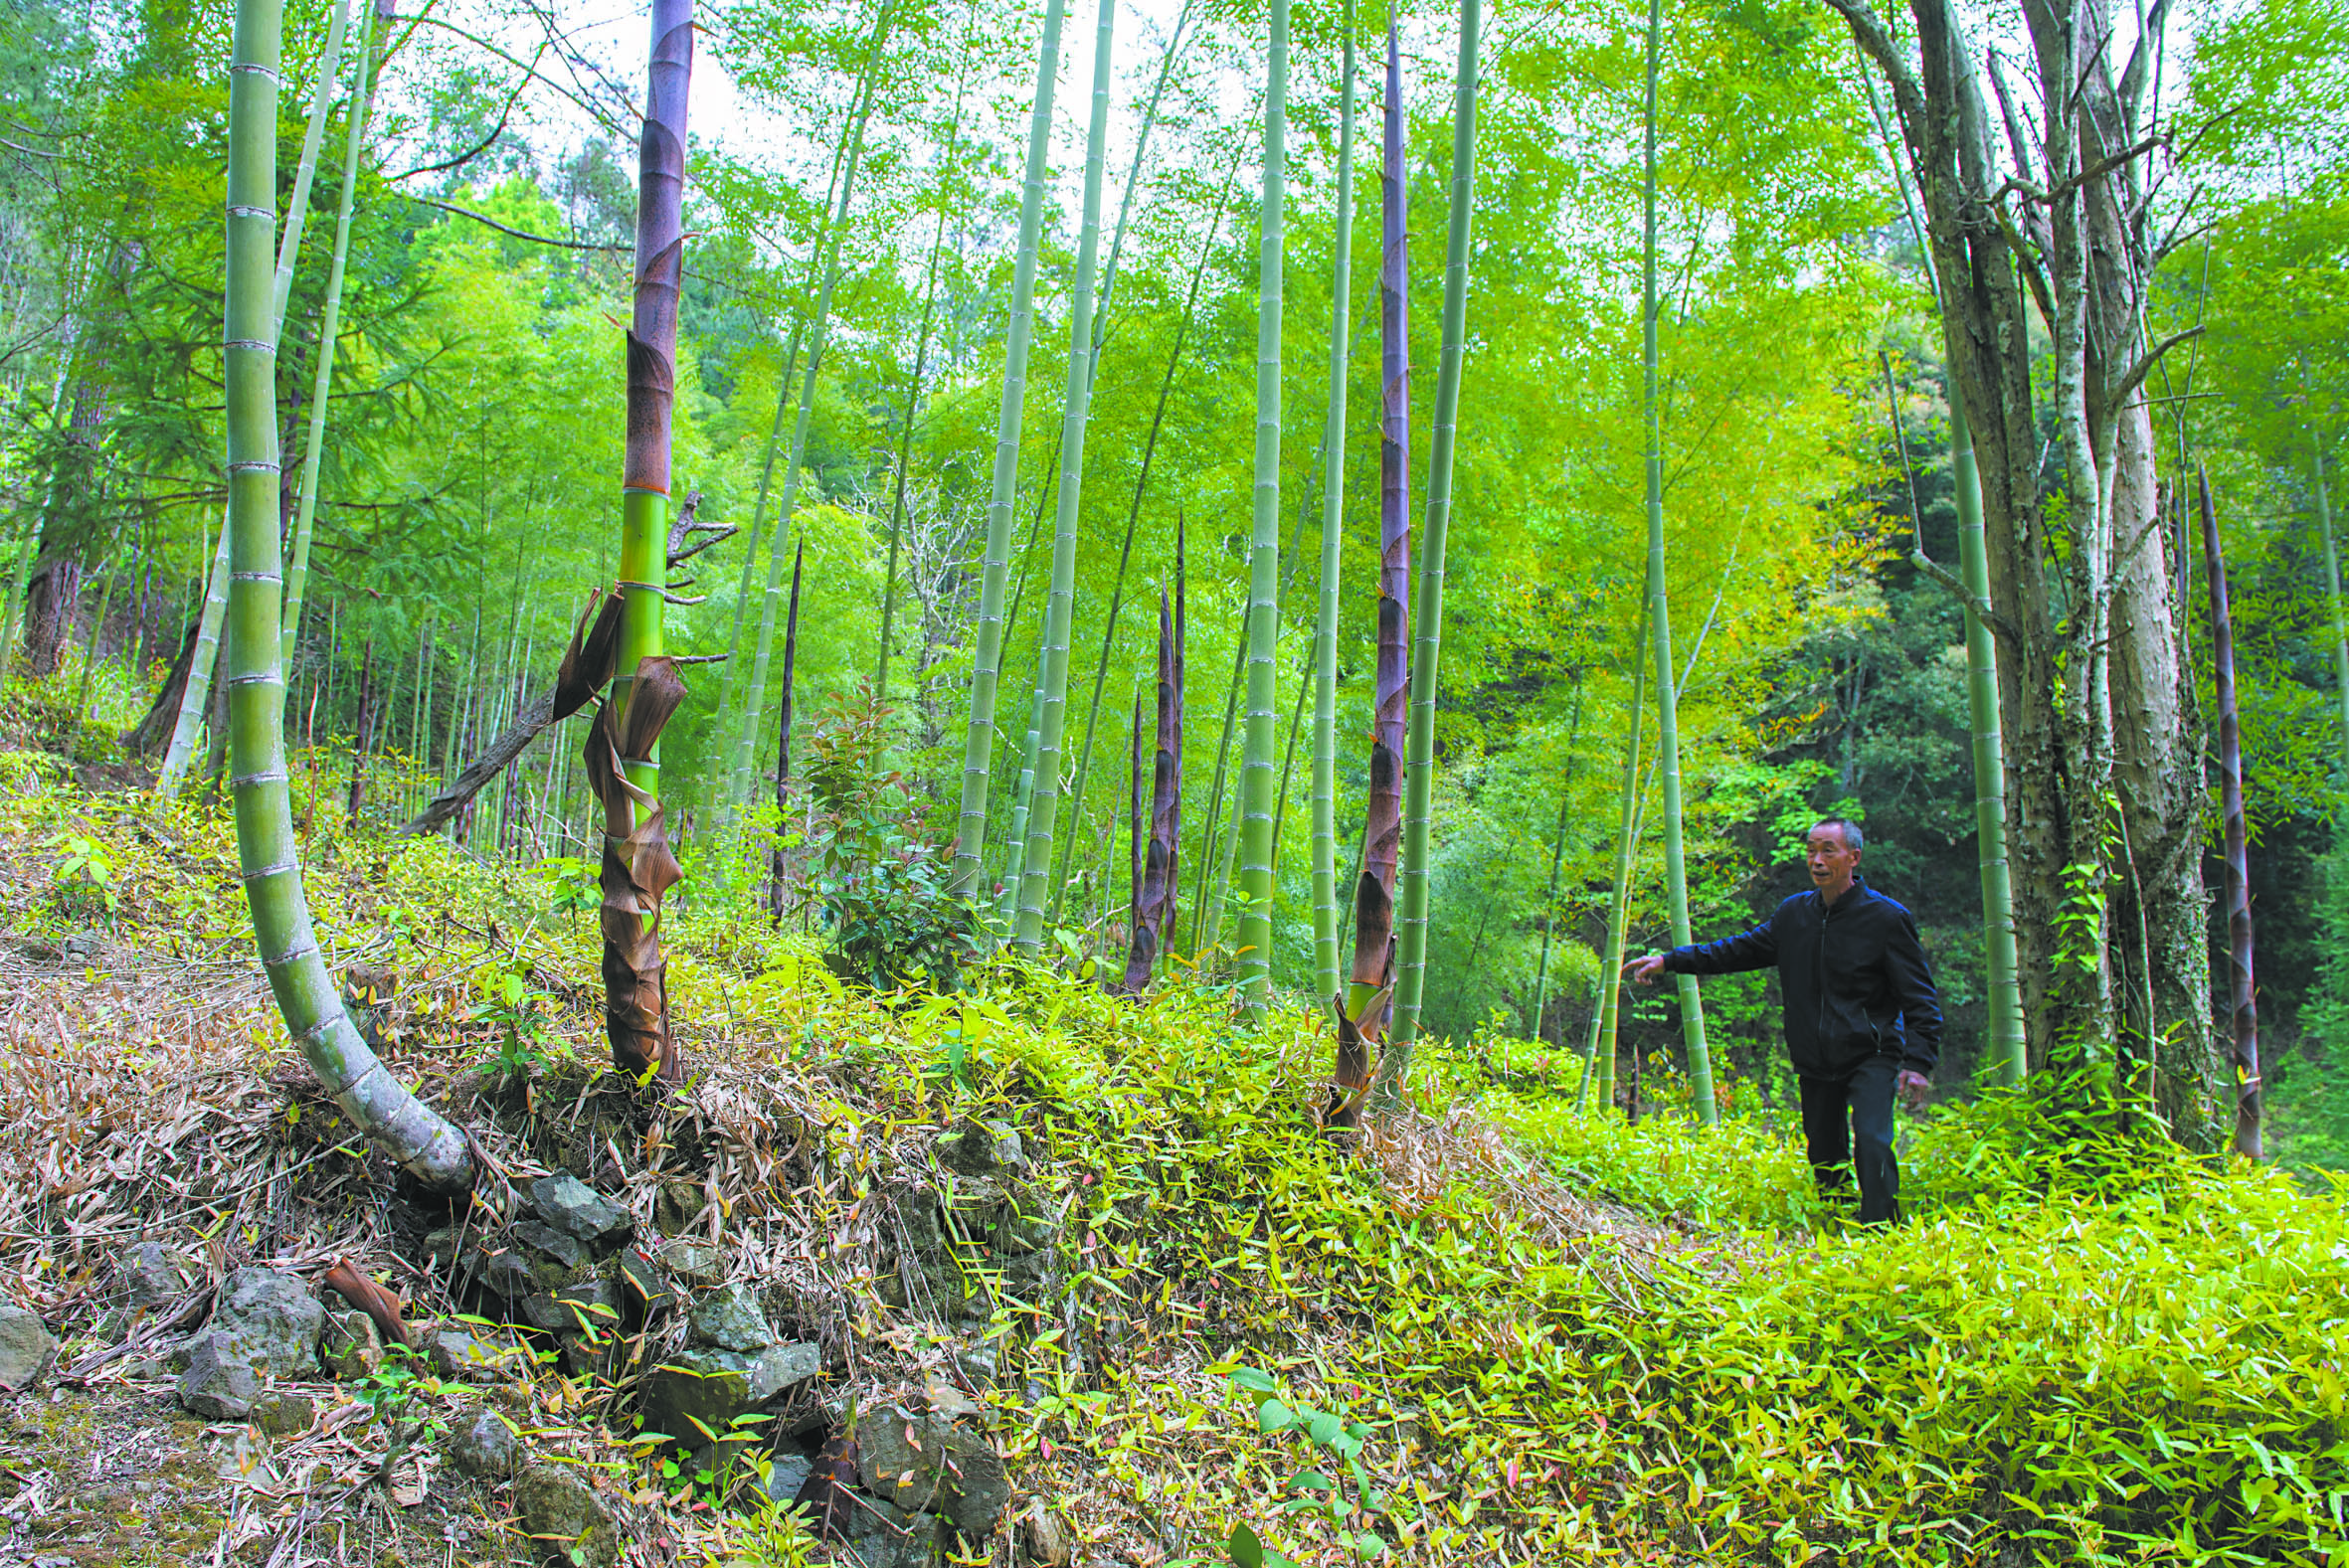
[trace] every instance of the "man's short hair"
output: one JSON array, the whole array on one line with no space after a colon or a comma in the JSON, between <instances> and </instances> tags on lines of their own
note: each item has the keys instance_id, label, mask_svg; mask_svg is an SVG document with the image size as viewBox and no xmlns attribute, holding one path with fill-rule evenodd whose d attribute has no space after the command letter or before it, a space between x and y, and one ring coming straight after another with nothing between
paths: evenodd
<instances>
[{"instance_id":1,"label":"man's short hair","mask_svg":"<svg viewBox=\"0 0 2349 1568\"><path fill-rule=\"evenodd\" d=\"M1844 847L1857 853L1864 848L1864 835L1859 825L1848 818L1837 816L1827 816L1819 819L1814 823L1813 832L1822 827L1834 827L1839 829Z\"/></svg>"}]
</instances>

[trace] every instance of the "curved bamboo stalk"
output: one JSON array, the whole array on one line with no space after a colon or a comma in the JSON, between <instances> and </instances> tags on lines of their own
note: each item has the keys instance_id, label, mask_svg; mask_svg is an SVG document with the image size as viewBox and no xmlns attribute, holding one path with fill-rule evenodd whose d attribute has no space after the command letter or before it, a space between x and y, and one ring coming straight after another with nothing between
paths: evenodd
<instances>
[{"instance_id":1,"label":"curved bamboo stalk","mask_svg":"<svg viewBox=\"0 0 2349 1568\"><path fill-rule=\"evenodd\" d=\"M867 61L863 93L853 121L822 276L808 334L808 355L784 473L758 632L740 720L728 799L734 808L748 799L783 589L781 541L788 535L793 519L814 396L821 367L830 307L839 275L839 250L853 200L854 186L893 15L894 0L882 0Z\"/></svg>"},{"instance_id":2,"label":"curved bamboo stalk","mask_svg":"<svg viewBox=\"0 0 2349 1568\"><path fill-rule=\"evenodd\" d=\"M1114 40L1115 0L1102 0L1098 13L1095 68L1087 141L1082 218L1070 321L1071 342L1064 397L1051 583L1044 623L1036 769L1031 794L1013 949L1032 956L1041 946L1060 789L1060 768L1074 610L1075 558L1091 382L1094 293L1099 259L1101 206Z\"/></svg>"},{"instance_id":3,"label":"curved bamboo stalk","mask_svg":"<svg viewBox=\"0 0 2349 1568\"><path fill-rule=\"evenodd\" d=\"M240 864L263 965L288 1033L343 1112L413 1177L433 1191L453 1192L470 1186L473 1162L465 1137L398 1081L371 1052L346 1014L318 948L306 906L289 803L281 731L282 686L279 659L278 453L274 405L274 344L269 333L280 8L276 0L239 0L231 67L225 333L229 512L234 551L227 680L231 700L234 785Z\"/></svg>"},{"instance_id":4,"label":"curved bamboo stalk","mask_svg":"<svg viewBox=\"0 0 2349 1568\"><path fill-rule=\"evenodd\" d=\"M1346 0L1334 252L1329 405L1326 419L1320 597L1314 647L1314 747L1312 761L1312 853L1316 998L1337 996L1339 980L1339 917L1337 887L1335 767L1337 643L1340 601L1351 293L1351 244L1354 219L1353 166L1357 72L1355 0Z\"/></svg>"},{"instance_id":5,"label":"curved bamboo stalk","mask_svg":"<svg viewBox=\"0 0 2349 1568\"><path fill-rule=\"evenodd\" d=\"M302 473L289 555L280 657L290 665L304 601L318 477L339 326L339 308L343 291L360 157L371 103L372 14L362 20L344 154L335 235L321 314ZM281 262L281 273L289 270L289 262ZM282 292L277 306L282 316Z\"/></svg>"},{"instance_id":6,"label":"curved bamboo stalk","mask_svg":"<svg viewBox=\"0 0 2349 1568\"><path fill-rule=\"evenodd\" d=\"M1667 887L1673 943L1684 946L1693 941L1686 878L1677 717L1678 692L1672 648L1663 524L1663 460L1658 387L1657 173L1657 117L1661 0L1650 0L1646 44L1646 97L1644 143L1643 344L1643 414L1652 650L1656 664L1659 760L1663 800ZM1699 986L1694 975L1676 976L1693 1101L1701 1123L1712 1127L1718 1117Z\"/></svg>"},{"instance_id":7,"label":"curved bamboo stalk","mask_svg":"<svg viewBox=\"0 0 2349 1568\"><path fill-rule=\"evenodd\" d=\"M1398 1098L1417 1029L1423 992L1429 894L1428 824L1432 797L1433 738L1447 533L1450 518L1458 401L1465 337L1468 255L1472 215L1481 0L1463 0L1455 101L1451 191L1437 392L1432 418L1428 485L1421 546L1405 773L1404 855L1400 873L1393 1044L1380 1068L1374 1098L1385 1103Z\"/></svg>"},{"instance_id":8,"label":"curved bamboo stalk","mask_svg":"<svg viewBox=\"0 0 2349 1568\"><path fill-rule=\"evenodd\" d=\"M1270 1002L1273 796L1273 754L1277 745L1276 652L1279 629L1281 376L1289 0L1271 0L1261 207L1253 511L1250 559L1251 615L1248 630L1247 716L1239 791L1239 995L1246 1010L1259 1015Z\"/></svg>"},{"instance_id":9,"label":"curved bamboo stalk","mask_svg":"<svg viewBox=\"0 0 2349 1568\"><path fill-rule=\"evenodd\" d=\"M1033 328L1033 293L1064 0L1047 0L1031 115L1005 355L1005 369L993 473L974 664L972 698L964 758L958 842L949 888L955 895L970 899L977 891L984 851L1003 627L1002 619L1028 357Z\"/></svg>"},{"instance_id":10,"label":"curved bamboo stalk","mask_svg":"<svg viewBox=\"0 0 2349 1568\"><path fill-rule=\"evenodd\" d=\"M2255 1161L2263 1158L2262 1102L2254 965L2254 932L2248 876L2248 841L2234 649L2227 575L2207 475L2197 471L2198 495L2211 603L2211 628L2225 841L2225 890L2230 942L2231 1021L2237 1084L2235 1145L2237 1152Z\"/></svg>"}]
</instances>

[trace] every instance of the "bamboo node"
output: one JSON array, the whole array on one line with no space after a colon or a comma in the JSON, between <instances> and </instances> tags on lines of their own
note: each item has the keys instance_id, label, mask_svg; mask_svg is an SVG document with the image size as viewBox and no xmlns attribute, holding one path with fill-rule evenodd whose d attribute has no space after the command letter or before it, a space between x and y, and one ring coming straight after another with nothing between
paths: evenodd
<instances>
[{"instance_id":1,"label":"bamboo node","mask_svg":"<svg viewBox=\"0 0 2349 1568\"><path fill-rule=\"evenodd\" d=\"M261 784L287 783L287 776L282 767L250 775L239 776L231 780L233 787L242 788Z\"/></svg>"},{"instance_id":2,"label":"bamboo node","mask_svg":"<svg viewBox=\"0 0 2349 1568\"><path fill-rule=\"evenodd\" d=\"M232 460L227 465L228 471L232 474L257 471L261 472L277 473L282 469L279 460L272 459L254 459Z\"/></svg>"},{"instance_id":3,"label":"bamboo node","mask_svg":"<svg viewBox=\"0 0 2349 1568\"><path fill-rule=\"evenodd\" d=\"M262 571L232 571L231 576L232 582L256 582L278 583L282 581L280 574L273 570Z\"/></svg>"},{"instance_id":4,"label":"bamboo node","mask_svg":"<svg viewBox=\"0 0 2349 1568\"><path fill-rule=\"evenodd\" d=\"M226 684L232 687L255 685L281 685L272 669L264 671L239 674L226 677Z\"/></svg>"},{"instance_id":5,"label":"bamboo node","mask_svg":"<svg viewBox=\"0 0 2349 1568\"><path fill-rule=\"evenodd\" d=\"M240 871L240 881L248 885L274 876L298 871L298 863L288 860L250 870ZM253 781L241 778L233 782L236 785L241 786ZM284 777L279 773L278 778Z\"/></svg>"},{"instance_id":6,"label":"bamboo node","mask_svg":"<svg viewBox=\"0 0 2349 1568\"><path fill-rule=\"evenodd\" d=\"M275 343L267 340L245 339L225 339L223 348L231 350L239 349L267 353L273 356L275 352ZM257 214L262 217L268 214Z\"/></svg>"},{"instance_id":7,"label":"bamboo node","mask_svg":"<svg viewBox=\"0 0 2349 1568\"><path fill-rule=\"evenodd\" d=\"M319 952L314 937L305 931L296 939L295 944L278 955L264 958L265 969L274 971L305 958L317 956Z\"/></svg>"}]
</instances>

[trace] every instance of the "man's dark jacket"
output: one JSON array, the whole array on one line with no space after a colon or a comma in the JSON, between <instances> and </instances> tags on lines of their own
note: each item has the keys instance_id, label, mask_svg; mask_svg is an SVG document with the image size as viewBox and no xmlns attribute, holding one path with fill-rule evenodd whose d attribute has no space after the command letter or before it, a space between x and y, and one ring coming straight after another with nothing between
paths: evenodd
<instances>
[{"instance_id":1,"label":"man's dark jacket","mask_svg":"<svg viewBox=\"0 0 2349 1568\"><path fill-rule=\"evenodd\" d=\"M1904 907L1855 879L1852 888L1830 907L1816 890L1786 898L1767 922L1745 933L1709 944L1673 949L1664 956L1667 971L1695 974L1735 972L1774 967L1780 971L1787 1042L1794 1069L1805 1078L1842 1078L1880 1052L1897 1056L1903 1068L1928 1074L1937 1063L1941 1021L1935 990L1913 917Z\"/></svg>"}]
</instances>

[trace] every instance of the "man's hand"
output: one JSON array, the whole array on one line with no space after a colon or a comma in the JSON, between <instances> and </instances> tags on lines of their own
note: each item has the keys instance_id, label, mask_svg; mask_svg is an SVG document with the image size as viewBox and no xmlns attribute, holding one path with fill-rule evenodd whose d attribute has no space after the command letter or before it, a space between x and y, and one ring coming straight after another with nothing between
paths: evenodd
<instances>
[{"instance_id":1,"label":"man's hand","mask_svg":"<svg viewBox=\"0 0 2349 1568\"><path fill-rule=\"evenodd\" d=\"M1661 953L1652 953L1630 962L1626 967L1626 973L1633 982L1643 985L1653 985L1664 974L1665 955Z\"/></svg>"},{"instance_id":2,"label":"man's hand","mask_svg":"<svg viewBox=\"0 0 2349 1568\"><path fill-rule=\"evenodd\" d=\"M1896 1091L1903 1106L1911 1112L1918 1110L1924 1105L1930 1090L1929 1080L1924 1074L1903 1068L1897 1074Z\"/></svg>"}]
</instances>

